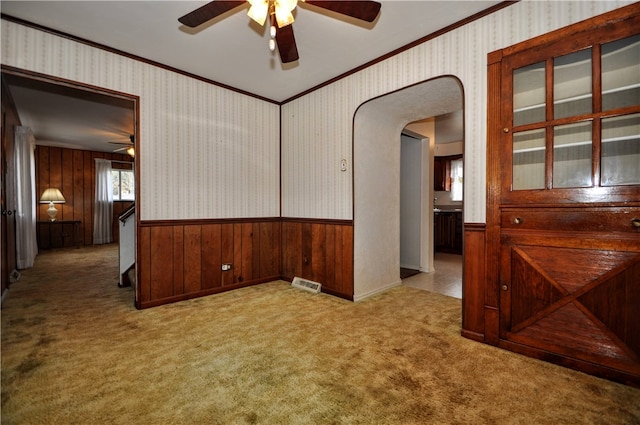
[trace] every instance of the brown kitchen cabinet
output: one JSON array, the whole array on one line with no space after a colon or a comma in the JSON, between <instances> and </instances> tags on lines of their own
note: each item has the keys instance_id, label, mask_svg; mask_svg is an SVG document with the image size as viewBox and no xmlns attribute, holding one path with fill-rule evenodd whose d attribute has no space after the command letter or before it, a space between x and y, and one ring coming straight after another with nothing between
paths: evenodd
<instances>
[{"instance_id":1,"label":"brown kitchen cabinet","mask_svg":"<svg viewBox=\"0 0 640 425\"><path fill-rule=\"evenodd\" d=\"M435 252L442 252L458 254L462 254L462 211L436 211L434 214L434 248Z\"/></svg>"}]
</instances>

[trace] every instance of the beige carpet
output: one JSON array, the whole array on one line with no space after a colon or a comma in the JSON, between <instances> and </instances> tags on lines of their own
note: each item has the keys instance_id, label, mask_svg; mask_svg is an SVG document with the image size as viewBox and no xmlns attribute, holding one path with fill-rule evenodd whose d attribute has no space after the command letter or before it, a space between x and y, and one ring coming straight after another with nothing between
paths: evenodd
<instances>
[{"instance_id":1,"label":"beige carpet","mask_svg":"<svg viewBox=\"0 0 640 425\"><path fill-rule=\"evenodd\" d=\"M2 307L2 423L11 424L635 424L640 423L640 390L604 380L470 341L460 337L460 300L407 287L399 287L357 304L322 294L316 295L298 290L281 281L141 311L134 310L132 289L117 288L117 247L103 247L43 252L11 289Z\"/></svg>"}]
</instances>

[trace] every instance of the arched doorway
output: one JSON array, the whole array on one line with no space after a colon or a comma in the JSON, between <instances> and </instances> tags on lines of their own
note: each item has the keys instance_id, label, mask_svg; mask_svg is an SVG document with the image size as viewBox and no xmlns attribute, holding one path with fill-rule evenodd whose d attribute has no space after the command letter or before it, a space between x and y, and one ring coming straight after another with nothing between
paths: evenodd
<instances>
[{"instance_id":1,"label":"arched doorway","mask_svg":"<svg viewBox=\"0 0 640 425\"><path fill-rule=\"evenodd\" d=\"M410 122L459 110L463 103L463 86L456 76L441 76L378 97L364 103L357 109L353 119L354 197L354 300L357 301L400 284L400 139L403 128ZM424 233L430 232L432 225L432 217L429 213L425 218ZM422 194L431 209L432 198L430 194ZM433 256L433 252L426 252L426 256Z\"/></svg>"}]
</instances>

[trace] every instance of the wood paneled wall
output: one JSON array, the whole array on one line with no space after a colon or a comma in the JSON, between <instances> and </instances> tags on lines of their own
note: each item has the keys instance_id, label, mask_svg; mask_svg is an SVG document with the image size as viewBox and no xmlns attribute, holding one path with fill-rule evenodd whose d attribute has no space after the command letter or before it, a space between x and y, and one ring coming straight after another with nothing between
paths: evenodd
<instances>
[{"instance_id":1,"label":"wood paneled wall","mask_svg":"<svg viewBox=\"0 0 640 425\"><path fill-rule=\"evenodd\" d=\"M57 220L80 220L79 245L91 245L93 240L93 216L95 189L95 159L100 158L130 162L134 159L127 155L44 146L38 145L35 152L36 172L36 220L48 220L47 209L49 204L42 204L38 203L40 197L46 188L53 187L59 187L67 203L55 205L58 210ZM113 208L113 230L114 242L118 242L118 215L132 203L116 201ZM65 241L65 245L71 245L73 241Z\"/></svg>"},{"instance_id":2,"label":"wood paneled wall","mask_svg":"<svg viewBox=\"0 0 640 425\"><path fill-rule=\"evenodd\" d=\"M332 221L322 222L307 220L283 219L282 228L282 249L283 253L282 268L282 274L283 278L291 281L296 276L304 278L321 283L323 292L353 300L354 289L353 274L353 226L351 222Z\"/></svg>"},{"instance_id":3,"label":"wood paneled wall","mask_svg":"<svg viewBox=\"0 0 640 425\"><path fill-rule=\"evenodd\" d=\"M485 248L485 225L478 223L464 223L463 276L462 336L479 341L484 341L485 325L485 289L486 285Z\"/></svg>"},{"instance_id":4,"label":"wood paneled wall","mask_svg":"<svg viewBox=\"0 0 640 425\"><path fill-rule=\"evenodd\" d=\"M211 294L279 279L281 274L281 224L279 218L272 219L240 220L159 222L141 222L139 232L140 238L138 242L138 285L136 305L140 308L144 308ZM229 271L221 271L224 263L232 264Z\"/></svg>"}]
</instances>

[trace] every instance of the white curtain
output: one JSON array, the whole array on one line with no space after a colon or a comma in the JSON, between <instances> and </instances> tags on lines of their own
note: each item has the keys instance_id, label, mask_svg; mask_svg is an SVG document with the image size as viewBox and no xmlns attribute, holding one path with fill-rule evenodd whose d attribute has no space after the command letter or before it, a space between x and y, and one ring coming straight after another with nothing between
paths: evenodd
<instances>
[{"instance_id":1,"label":"white curtain","mask_svg":"<svg viewBox=\"0 0 640 425\"><path fill-rule=\"evenodd\" d=\"M15 130L15 143L13 159L13 172L7 173L13 176L13 181L9 183L7 189L11 188L13 193L8 193L9 197L14 199L16 209L15 217L16 231L16 265L18 269L24 269L32 267L36 256L38 252L36 232L36 204L35 181L35 153L36 141L30 128L17 126Z\"/></svg>"},{"instance_id":2,"label":"white curtain","mask_svg":"<svg viewBox=\"0 0 640 425\"><path fill-rule=\"evenodd\" d=\"M93 244L104 244L113 242L112 229L113 205L113 184L111 170L111 162L108 160L95 158L96 178L96 185L95 198L94 217Z\"/></svg>"},{"instance_id":3,"label":"white curtain","mask_svg":"<svg viewBox=\"0 0 640 425\"><path fill-rule=\"evenodd\" d=\"M463 201L463 159L451 161L451 197L452 201Z\"/></svg>"}]
</instances>

